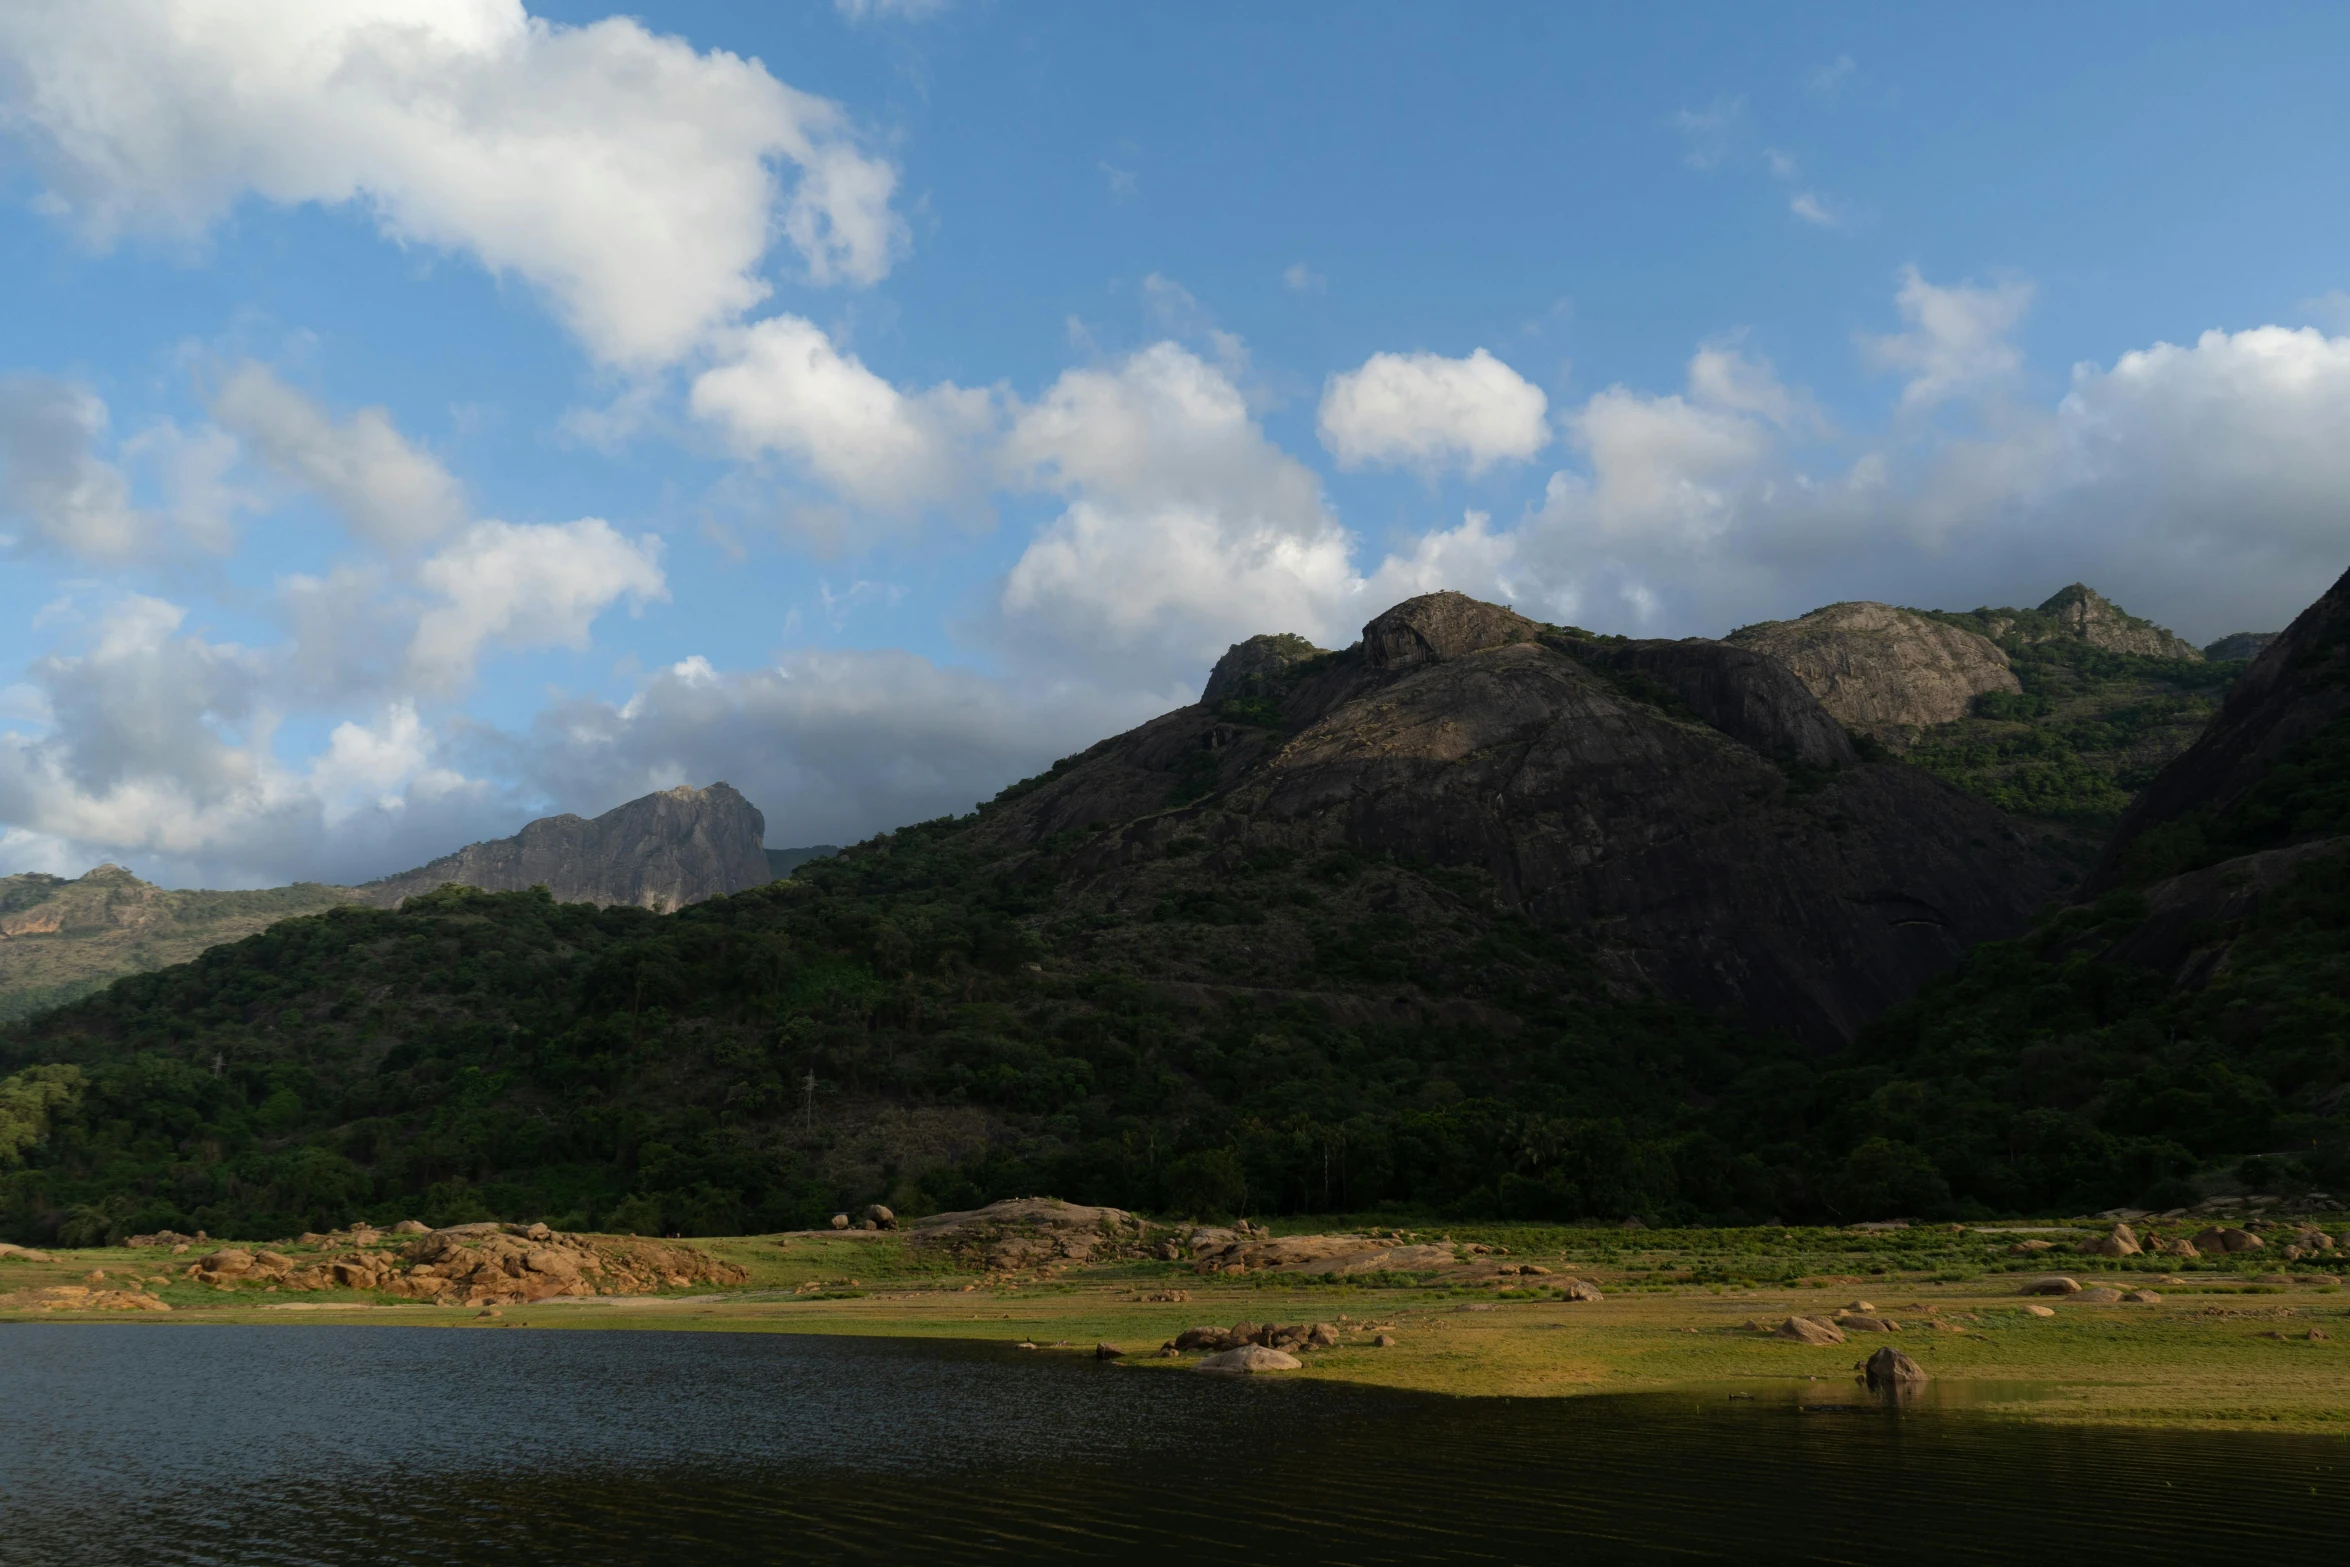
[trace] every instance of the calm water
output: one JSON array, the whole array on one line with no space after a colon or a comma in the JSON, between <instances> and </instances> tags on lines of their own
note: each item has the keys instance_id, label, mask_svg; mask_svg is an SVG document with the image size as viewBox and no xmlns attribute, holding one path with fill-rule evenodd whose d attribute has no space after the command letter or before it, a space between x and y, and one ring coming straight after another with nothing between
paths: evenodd
<instances>
[{"instance_id":1,"label":"calm water","mask_svg":"<svg viewBox=\"0 0 2350 1567\"><path fill-rule=\"evenodd\" d=\"M2273 1559L2332 1560L2350 1520L2350 1443L2330 1439L2036 1432L1948 1408L1882 1409L1843 1385L1813 1384L1734 1403L1721 1393L1564 1401L1461 1401L1263 1380L1235 1382L1075 1362L1000 1348L746 1334L32 1323L0 1327L0 1563L577 1564L1036 1561L1361 1563L1614 1561L1667 1556L1851 1562L2236 1559L2251 1538Z\"/></svg>"}]
</instances>

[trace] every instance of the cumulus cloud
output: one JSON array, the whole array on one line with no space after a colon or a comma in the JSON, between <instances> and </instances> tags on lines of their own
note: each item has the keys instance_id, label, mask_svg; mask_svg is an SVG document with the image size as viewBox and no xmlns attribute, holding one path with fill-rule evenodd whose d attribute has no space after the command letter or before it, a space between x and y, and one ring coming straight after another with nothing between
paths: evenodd
<instances>
[{"instance_id":1,"label":"cumulus cloud","mask_svg":"<svg viewBox=\"0 0 2350 1567\"><path fill-rule=\"evenodd\" d=\"M794 653L762 668L717 672L706 660L690 657L654 674L624 703L584 697L551 706L525 733L502 737L502 761L554 798L609 804L682 782L725 778L760 806L773 844L846 843L891 826L963 811L1062 756L1164 710L1164 700L1075 683L1048 686L991 677L898 651Z\"/></svg>"},{"instance_id":2,"label":"cumulus cloud","mask_svg":"<svg viewBox=\"0 0 2350 1567\"><path fill-rule=\"evenodd\" d=\"M1068 497L1068 508L1039 532L1007 576L1000 605L1021 634L1087 647L1096 658L1183 673L1236 638L1272 627L1328 636L1335 627L1332 607L1353 582L1349 540L1325 506L1317 476L1266 439L1230 378L1181 346L1163 341L1110 368L1066 371L1037 403L1021 410L1007 439L1007 461L1031 481Z\"/></svg>"},{"instance_id":3,"label":"cumulus cloud","mask_svg":"<svg viewBox=\"0 0 2350 1567\"><path fill-rule=\"evenodd\" d=\"M1377 353L1356 370L1329 377L1316 416L1320 440L1344 468L1391 463L1432 472L1455 465L1474 475L1501 461L1530 459L1550 442L1546 395L1482 347L1466 358L1448 358L1431 353Z\"/></svg>"},{"instance_id":4,"label":"cumulus cloud","mask_svg":"<svg viewBox=\"0 0 2350 1567\"><path fill-rule=\"evenodd\" d=\"M2033 287L2017 279L1988 287L1968 283L1944 287L1928 283L1914 266L1904 269L1895 304L1909 329L1901 333L1861 338L1863 350L1877 365L1908 375L1901 399L1903 409L1927 409L1957 395L1999 383L2021 366L2021 352L2009 339L2032 303Z\"/></svg>"},{"instance_id":5,"label":"cumulus cloud","mask_svg":"<svg viewBox=\"0 0 2350 1567\"><path fill-rule=\"evenodd\" d=\"M121 562L146 553L158 534L157 520L132 504L130 481L120 469L97 454L109 422L105 403L85 389L46 376L0 377L0 517L30 531L31 540L91 561Z\"/></svg>"},{"instance_id":6,"label":"cumulus cloud","mask_svg":"<svg viewBox=\"0 0 2350 1567\"><path fill-rule=\"evenodd\" d=\"M716 426L742 457L781 454L851 502L900 515L953 501L970 490L976 443L992 432L998 415L990 393L946 384L918 393L903 393L853 355L841 352L821 329L803 318L785 315L764 320L735 336L723 361L695 378L688 401L694 414Z\"/></svg>"},{"instance_id":7,"label":"cumulus cloud","mask_svg":"<svg viewBox=\"0 0 2350 1567\"><path fill-rule=\"evenodd\" d=\"M0 7L0 121L34 149L55 204L98 246L131 229L197 236L249 193L279 204L359 204L393 240L467 252L492 271L529 280L599 359L638 366L671 361L768 295L759 267L779 230L814 282L873 283L887 272L906 237L892 206L895 168L862 148L839 106L778 82L760 63L654 34L625 17L573 28L529 16L517 0L79 0L75 5Z\"/></svg>"},{"instance_id":8,"label":"cumulus cloud","mask_svg":"<svg viewBox=\"0 0 2350 1567\"><path fill-rule=\"evenodd\" d=\"M417 677L431 687L448 688L464 683L485 646L584 648L593 619L624 598L636 608L668 596L657 536L626 539L601 518L588 518L566 524L520 525L482 521L418 568L418 582L440 599L419 616L408 655Z\"/></svg>"},{"instance_id":9,"label":"cumulus cloud","mask_svg":"<svg viewBox=\"0 0 2350 1567\"><path fill-rule=\"evenodd\" d=\"M313 491L339 511L358 534L386 548L427 544L464 520L464 496L458 483L436 459L401 436L383 407L364 408L338 423L303 393L285 384L264 366L248 362L231 371L212 399L211 413L222 426L247 440L271 468Z\"/></svg>"}]
</instances>

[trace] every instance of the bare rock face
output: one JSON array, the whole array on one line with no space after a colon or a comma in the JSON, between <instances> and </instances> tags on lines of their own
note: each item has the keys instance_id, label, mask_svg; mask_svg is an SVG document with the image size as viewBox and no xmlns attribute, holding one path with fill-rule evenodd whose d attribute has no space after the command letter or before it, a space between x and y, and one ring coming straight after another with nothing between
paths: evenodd
<instances>
[{"instance_id":1,"label":"bare rock face","mask_svg":"<svg viewBox=\"0 0 2350 1567\"><path fill-rule=\"evenodd\" d=\"M1979 694L2021 690L2005 653L1987 638L1909 610L1873 602L1834 604L1794 620L1747 627L1730 635L1729 643L1775 657L1784 664L1839 723L1895 746L1906 745L1920 729L1966 717Z\"/></svg>"},{"instance_id":2,"label":"bare rock face","mask_svg":"<svg viewBox=\"0 0 2350 1567\"><path fill-rule=\"evenodd\" d=\"M1305 638L1292 634L1256 635L1232 646L1213 669L1201 697L1202 704L1213 706L1227 700L1260 696L1291 667L1324 653Z\"/></svg>"},{"instance_id":3,"label":"bare rock face","mask_svg":"<svg viewBox=\"0 0 2350 1567\"><path fill-rule=\"evenodd\" d=\"M1465 656L1509 644L1533 642L1540 628L1533 622L1505 608L1479 601L1457 592L1446 591L1407 600L1376 618L1363 628L1363 651L1366 662L1375 669L1400 670Z\"/></svg>"},{"instance_id":4,"label":"bare rock face","mask_svg":"<svg viewBox=\"0 0 2350 1567\"><path fill-rule=\"evenodd\" d=\"M380 907L397 907L406 899L451 883L492 891L521 891L543 884L557 901L632 905L666 913L686 905L765 884L772 878L763 842L765 819L740 793L721 781L700 790L684 786L639 798L589 821L569 814L535 820L513 837L474 844L418 869L361 887L360 896Z\"/></svg>"},{"instance_id":5,"label":"bare rock face","mask_svg":"<svg viewBox=\"0 0 2350 1567\"><path fill-rule=\"evenodd\" d=\"M2085 584L2068 585L2038 607L2039 614L2054 617L2059 628L2054 634L2072 636L2106 650L2149 657L2199 662L2204 660L2204 652L2166 629L2123 611ZM2045 640L2050 633L2019 629L2014 632L2030 642ZM2008 628L1996 624L1994 634L2007 634Z\"/></svg>"},{"instance_id":6,"label":"bare rock face","mask_svg":"<svg viewBox=\"0 0 2350 1567\"><path fill-rule=\"evenodd\" d=\"M1318 658L1280 684L1270 714L1237 723L1207 703L1179 710L1096 746L983 818L973 844L1010 862L1072 828L1082 837L1055 869L1055 898L1071 910L1109 912L1206 895L1243 863L1344 854L1397 869L1363 884L1407 921L1420 913L1405 866L1455 867L1480 879L1488 905L1539 922L1587 954L1619 992L1657 994L1832 1044L1957 960L1971 943L2019 934L2059 875L1997 810L1913 768L1859 759L1833 716L1781 664L1755 650L1702 641L1632 642L1561 632L1455 593L1410 600L1369 623L1359 648ZM1290 940L1270 924L1251 941Z\"/></svg>"}]
</instances>

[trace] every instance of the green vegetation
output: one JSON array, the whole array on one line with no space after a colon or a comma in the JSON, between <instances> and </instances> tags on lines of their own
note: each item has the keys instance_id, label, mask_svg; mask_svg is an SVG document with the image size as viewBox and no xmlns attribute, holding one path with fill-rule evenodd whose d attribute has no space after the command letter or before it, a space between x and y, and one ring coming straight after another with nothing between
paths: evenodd
<instances>
[{"instance_id":1,"label":"green vegetation","mask_svg":"<svg viewBox=\"0 0 2350 1567\"><path fill-rule=\"evenodd\" d=\"M2059 826L2081 849L2092 848L2117 821L2135 793L2200 733L2244 664L2165 659L2108 650L2033 623L2053 619L2029 610L1934 616L1983 635L2010 618L2020 622L1992 638L2008 655L2023 690L2017 693L1992 692L1978 698L1972 716L1925 731L1906 759L2014 814Z\"/></svg>"}]
</instances>

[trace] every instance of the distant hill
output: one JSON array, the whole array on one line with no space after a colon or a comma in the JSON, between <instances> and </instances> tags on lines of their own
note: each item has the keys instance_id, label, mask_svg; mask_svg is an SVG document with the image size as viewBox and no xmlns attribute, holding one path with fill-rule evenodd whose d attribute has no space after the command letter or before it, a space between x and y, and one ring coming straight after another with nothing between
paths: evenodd
<instances>
[{"instance_id":1,"label":"distant hill","mask_svg":"<svg viewBox=\"0 0 2350 1567\"><path fill-rule=\"evenodd\" d=\"M765 850L770 877L774 879L782 879L790 876L801 866L813 861L837 855L842 849L836 845L817 845L797 848L778 849L770 848Z\"/></svg>"},{"instance_id":2,"label":"distant hill","mask_svg":"<svg viewBox=\"0 0 2350 1567\"><path fill-rule=\"evenodd\" d=\"M158 969L189 961L207 948L246 937L284 918L314 913L353 898L348 890L313 883L256 891L173 891L154 886L109 863L75 879L32 873L0 877L0 1020L19 1017L84 996L125 974Z\"/></svg>"},{"instance_id":3,"label":"distant hill","mask_svg":"<svg viewBox=\"0 0 2350 1567\"><path fill-rule=\"evenodd\" d=\"M118 866L102 865L76 881L37 873L0 878L0 1020L21 1017L86 995L121 977L189 961L211 947L241 939L283 919L350 902L389 907L450 882L491 891L518 891L545 884L557 901L642 907L662 912L762 884L803 862L837 852L828 847L775 851L763 849L764 817L723 781L705 789L679 788L639 798L589 821L568 814L534 821L513 837L474 844L413 871L356 888L308 884L255 891L170 891L150 885Z\"/></svg>"},{"instance_id":4,"label":"distant hill","mask_svg":"<svg viewBox=\"0 0 2350 1567\"><path fill-rule=\"evenodd\" d=\"M729 785L720 781L700 790L686 785L640 797L590 820L567 814L535 820L512 837L473 844L420 868L357 888L360 900L393 908L407 898L452 883L489 891L519 891L544 885L558 903L626 904L663 913L772 880L761 813Z\"/></svg>"}]
</instances>

